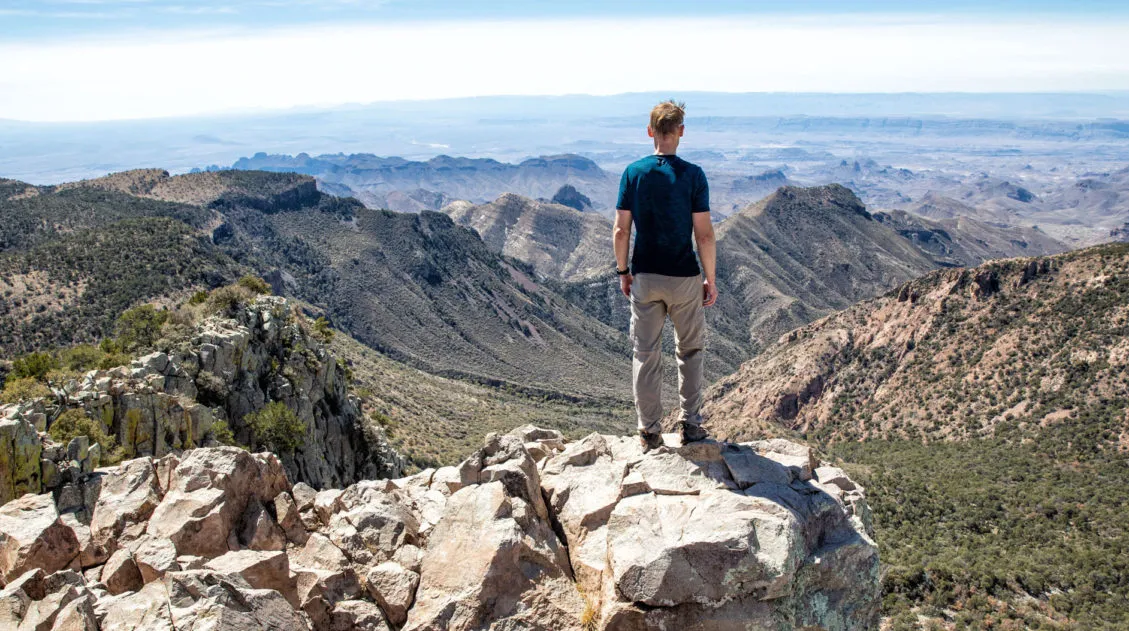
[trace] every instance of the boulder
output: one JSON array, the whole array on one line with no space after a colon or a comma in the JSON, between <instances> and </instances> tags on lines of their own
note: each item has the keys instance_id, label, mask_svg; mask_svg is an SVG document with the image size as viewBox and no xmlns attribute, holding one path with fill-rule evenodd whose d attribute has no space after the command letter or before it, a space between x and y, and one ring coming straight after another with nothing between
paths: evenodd
<instances>
[{"instance_id":1,"label":"boulder","mask_svg":"<svg viewBox=\"0 0 1129 631\"><path fill-rule=\"evenodd\" d=\"M579 629L579 617L585 606L572 581L567 555L547 521L535 464L518 437L491 435L475 459L481 463L480 484L464 487L450 496L443 516L430 535L421 570L415 605L409 612L404 630L447 629L454 631L485 628L502 619L509 628L548 629Z\"/></svg>"},{"instance_id":2,"label":"boulder","mask_svg":"<svg viewBox=\"0 0 1129 631\"><path fill-rule=\"evenodd\" d=\"M69 602L59 610L49 631L99 631L93 607L95 600L94 596L90 594L83 594Z\"/></svg>"},{"instance_id":3,"label":"boulder","mask_svg":"<svg viewBox=\"0 0 1129 631\"><path fill-rule=\"evenodd\" d=\"M206 570L172 572L134 593L117 597L101 622L101 631L152 631L172 629L208 629L212 631L273 631L310 629L309 619L300 612L295 611L282 595L274 590L253 588L238 575L232 576Z\"/></svg>"},{"instance_id":4,"label":"boulder","mask_svg":"<svg viewBox=\"0 0 1129 631\"><path fill-rule=\"evenodd\" d=\"M142 575L130 552L124 549L118 549L106 562L102 567L99 581L104 584L108 594L115 595L130 591L135 591L141 588L144 583Z\"/></svg>"},{"instance_id":5,"label":"boulder","mask_svg":"<svg viewBox=\"0 0 1129 631\"><path fill-rule=\"evenodd\" d=\"M858 510L847 507L837 494L826 493L813 478L817 463L810 448L779 439L734 445L708 440L681 446L675 437L665 437L666 447L643 456L632 440L593 435L570 444L542 464L540 484L566 543L578 585L598 610L598 628L624 630L646 629L813 628L842 630L872 628L877 617L877 549L853 514L866 507L860 490Z\"/></svg>"},{"instance_id":6,"label":"boulder","mask_svg":"<svg viewBox=\"0 0 1129 631\"><path fill-rule=\"evenodd\" d=\"M178 553L212 557L225 553L229 550L228 538L246 510L250 500L269 501L290 486L278 458L270 454L251 454L233 447L190 450L172 473L168 491L151 515L146 532L153 537L167 539L173 543Z\"/></svg>"},{"instance_id":7,"label":"boulder","mask_svg":"<svg viewBox=\"0 0 1129 631\"><path fill-rule=\"evenodd\" d=\"M372 603L361 600L351 600L337 603L332 610L331 619L329 626L329 631L391 631L382 614L380 609Z\"/></svg>"},{"instance_id":8,"label":"boulder","mask_svg":"<svg viewBox=\"0 0 1129 631\"><path fill-rule=\"evenodd\" d=\"M249 501L243 517L243 524L238 536L239 543L243 546L252 550L268 551L273 550L285 550L287 539L285 534L268 511L260 501L255 499Z\"/></svg>"},{"instance_id":9,"label":"boulder","mask_svg":"<svg viewBox=\"0 0 1129 631\"><path fill-rule=\"evenodd\" d=\"M101 478L100 491L90 520L90 545L88 554L92 565L106 560L120 545L129 543L142 529L128 527L146 523L161 499L162 493L157 483L157 478L153 463L149 458L140 458L124 462L106 472Z\"/></svg>"},{"instance_id":10,"label":"boulder","mask_svg":"<svg viewBox=\"0 0 1129 631\"><path fill-rule=\"evenodd\" d=\"M396 562L388 561L378 565L371 570L366 577L366 582L368 593L384 612L390 622L398 627L406 621L408 611L414 602L416 589L419 583L419 574L405 568Z\"/></svg>"},{"instance_id":11,"label":"boulder","mask_svg":"<svg viewBox=\"0 0 1129 631\"><path fill-rule=\"evenodd\" d=\"M287 540L296 545L305 545L308 535L305 525L300 518L297 505L291 494L287 492L281 492L273 501L274 510L278 524Z\"/></svg>"},{"instance_id":12,"label":"boulder","mask_svg":"<svg viewBox=\"0 0 1129 631\"><path fill-rule=\"evenodd\" d=\"M168 573L182 569L177 560L177 550L171 541L159 537L145 536L131 544L130 554L140 573L144 583L148 583L156 580Z\"/></svg>"},{"instance_id":13,"label":"boulder","mask_svg":"<svg viewBox=\"0 0 1129 631\"><path fill-rule=\"evenodd\" d=\"M272 589L286 596L292 604L297 605L297 599L293 582L290 577L289 559L283 551L264 551L244 550L229 552L206 563L204 568L226 575L236 574L243 578L250 586L260 589Z\"/></svg>"},{"instance_id":14,"label":"boulder","mask_svg":"<svg viewBox=\"0 0 1129 631\"><path fill-rule=\"evenodd\" d=\"M418 541L419 522L416 515L410 508L399 491L391 489L378 481L364 481L350 487L334 498L332 504L340 511L330 514L325 531L330 540L352 563L363 566L371 566L391 559L397 549L406 544L415 545ZM325 492L318 495L320 501Z\"/></svg>"},{"instance_id":15,"label":"boulder","mask_svg":"<svg viewBox=\"0 0 1129 631\"><path fill-rule=\"evenodd\" d=\"M79 544L75 533L60 520L54 501L50 494L38 495L29 494L0 506L0 583L5 584L32 569L39 568L48 574L67 567L79 553Z\"/></svg>"}]
</instances>

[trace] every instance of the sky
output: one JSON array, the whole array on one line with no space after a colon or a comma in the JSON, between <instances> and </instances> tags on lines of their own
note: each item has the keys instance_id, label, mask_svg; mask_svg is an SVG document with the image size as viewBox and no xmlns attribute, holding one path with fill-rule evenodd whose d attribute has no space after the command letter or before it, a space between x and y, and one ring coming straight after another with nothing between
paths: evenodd
<instances>
[{"instance_id":1,"label":"sky","mask_svg":"<svg viewBox=\"0 0 1129 631\"><path fill-rule=\"evenodd\" d=\"M0 0L0 118L30 121L83 121L170 117L387 101L492 95L601 94L666 91L777 92L1101 92L1129 90L1129 1L893 0L706 1L378 0Z\"/></svg>"}]
</instances>

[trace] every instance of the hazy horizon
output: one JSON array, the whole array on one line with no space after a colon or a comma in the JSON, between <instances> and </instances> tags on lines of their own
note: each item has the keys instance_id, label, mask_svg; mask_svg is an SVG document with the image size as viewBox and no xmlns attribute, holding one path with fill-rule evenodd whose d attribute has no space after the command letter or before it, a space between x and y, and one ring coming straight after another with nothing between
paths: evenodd
<instances>
[{"instance_id":1,"label":"hazy horizon","mask_svg":"<svg viewBox=\"0 0 1129 631\"><path fill-rule=\"evenodd\" d=\"M25 121L101 121L194 116L484 96L615 95L644 92L807 93L1100 93L1129 90L1129 58L1122 43L1129 37L1129 8L1113 2L922 2L910 4L876 0L694 4L669 2L561 3L496 0L474 4L442 0L415 2L200 1L190 5L174 0L14 0L0 11L0 60L12 60L0 74L0 118Z\"/></svg>"}]
</instances>

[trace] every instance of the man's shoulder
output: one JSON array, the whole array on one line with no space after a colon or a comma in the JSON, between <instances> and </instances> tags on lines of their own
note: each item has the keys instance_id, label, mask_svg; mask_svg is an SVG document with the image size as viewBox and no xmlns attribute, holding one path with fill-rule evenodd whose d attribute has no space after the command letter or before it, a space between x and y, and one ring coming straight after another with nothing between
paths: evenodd
<instances>
[{"instance_id":1,"label":"man's shoulder","mask_svg":"<svg viewBox=\"0 0 1129 631\"><path fill-rule=\"evenodd\" d=\"M654 167L655 162L650 155L639 158L632 162L625 167L625 172L631 174L637 173L649 170Z\"/></svg>"}]
</instances>

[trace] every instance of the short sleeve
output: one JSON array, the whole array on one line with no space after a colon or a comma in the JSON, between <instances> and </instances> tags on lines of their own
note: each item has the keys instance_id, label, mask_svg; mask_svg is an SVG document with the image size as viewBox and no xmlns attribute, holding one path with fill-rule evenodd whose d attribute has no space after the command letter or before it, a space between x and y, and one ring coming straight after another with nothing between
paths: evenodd
<instances>
[{"instance_id":1,"label":"short sleeve","mask_svg":"<svg viewBox=\"0 0 1129 631\"><path fill-rule=\"evenodd\" d=\"M691 209L693 213L706 212L710 212L709 199L709 193L707 180L703 170L699 168L697 171L697 175L693 189L692 204Z\"/></svg>"},{"instance_id":2,"label":"short sleeve","mask_svg":"<svg viewBox=\"0 0 1129 631\"><path fill-rule=\"evenodd\" d=\"M620 210L634 210L634 195L630 188L629 169L625 169L621 178L616 208Z\"/></svg>"}]
</instances>

